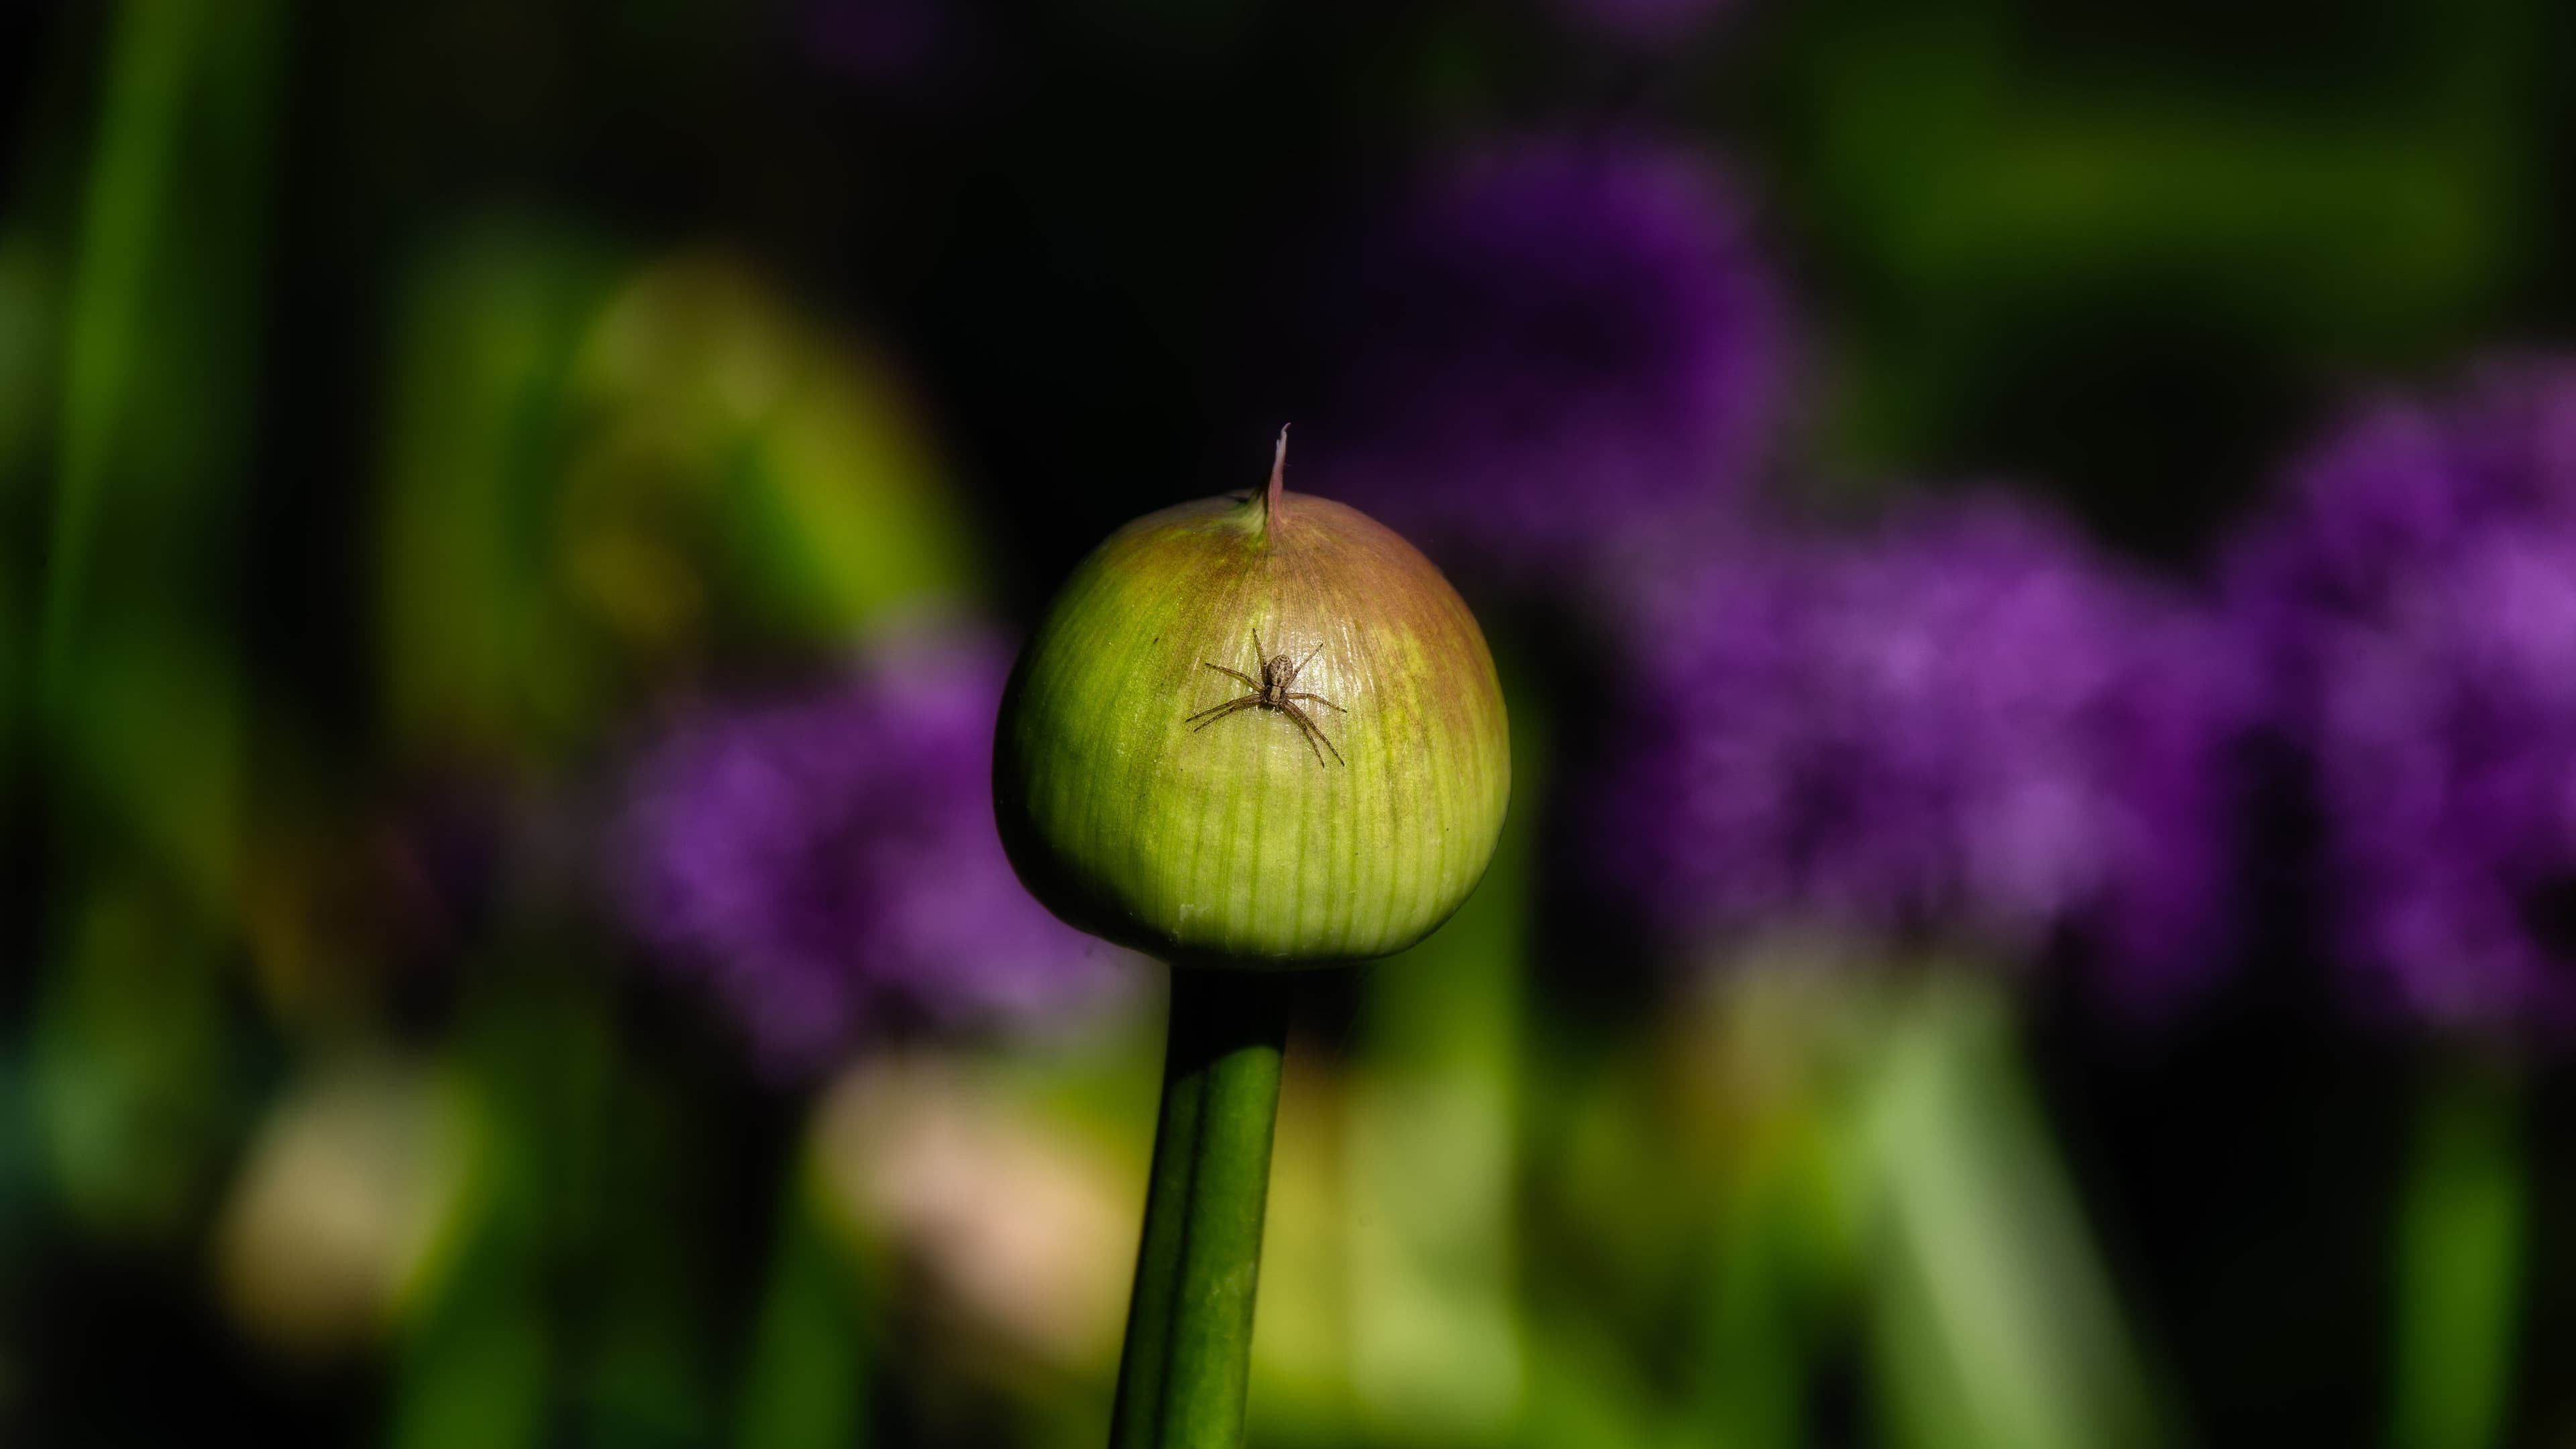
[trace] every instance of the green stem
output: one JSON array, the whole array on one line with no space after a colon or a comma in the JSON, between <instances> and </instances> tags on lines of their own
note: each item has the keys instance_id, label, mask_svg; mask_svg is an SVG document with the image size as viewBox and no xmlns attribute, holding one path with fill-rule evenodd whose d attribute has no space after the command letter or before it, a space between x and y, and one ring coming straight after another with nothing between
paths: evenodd
<instances>
[{"instance_id":1,"label":"green stem","mask_svg":"<svg viewBox=\"0 0 2576 1449\"><path fill-rule=\"evenodd\" d=\"M1255 1295L1289 1000L1287 982L1267 974L1219 969L1173 969L1169 1045L1140 1249L1110 1437L1111 1449L1229 1449L1242 1443Z\"/></svg>"},{"instance_id":2,"label":"green stem","mask_svg":"<svg viewBox=\"0 0 2576 1449\"><path fill-rule=\"evenodd\" d=\"M2172 1438L2016 1046L2010 1009L1998 972L1961 962L1892 997L1859 1127L1872 1199L1871 1271L1876 1351L1894 1443L1918 1445L1978 1444L2015 1449L2144 1449Z\"/></svg>"},{"instance_id":3,"label":"green stem","mask_svg":"<svg viewBox=\"0 0 2576 1449\"><path fill-rule=\"evenodd\" d=\"M734 1420L733 1449L825 1449L864 1443L870 1361L874 1347L866 1332L872 1286L850 1254L835 1241L812 1147L797 1152L781 1209Z\"/></svg>"},{"instance_id":4,"label":"green stem","mask_svg":"<svg viewBox=\"0 0 2576 1449\"><path fill-rule=\"evenodd\" d=\"M2389 1441L2399 1449L2478 1449L2504 1441L2528 1259L2529 1180L2520 1139L2521 1119L2517 1082L2508 1065L2463 1056L2436 1060L2426 1076L2408 1174L2398 1210L2396 1339Z\"/></svg>"}]
</instances>

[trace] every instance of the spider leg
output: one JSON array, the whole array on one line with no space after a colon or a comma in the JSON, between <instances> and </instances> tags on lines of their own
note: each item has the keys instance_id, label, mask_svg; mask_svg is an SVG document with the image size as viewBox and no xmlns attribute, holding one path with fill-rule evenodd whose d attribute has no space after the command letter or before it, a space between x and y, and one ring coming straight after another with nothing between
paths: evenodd
<instances>
[{"instance_id":1,"label":"spider leg","mask_svg":"<svg viewBox=\"0 0 2576 1449\"><path fill-rule=\"evenodd\" d=\"M1323 756L1316 746L1310 723L1304 720L1293 705L1284 705L1279 708L1300 728L1301 738L1306 740L1320 767L1324 762Z\"/></svg>"},{"instance_id":2,"label":"spider leg","mask_svg":"<svg viewBox=\"0 0 2576 1449\"><path fill-rule=\"evenodd\" d=\"M1315 749L1316 743L1320 741L1324 749L1330 750L1336 763L1346 763L1333 743L1304 711L1294 704L1283 702L1277 707L1297 724L1308 739L1311 751ZM1316 755L1319 765L1323 763L1323 755L1318 751Z\"/></svg>"},{"instance_id":3,"label":"spider leg","mask_svg":"<svg viewBox=\"0 0 2576 1449\"><path fill-rule=\"evenodd\" d=\"M1320 722L1308 717L1308 723L1318 739L1322 741L1337 763L1346 764L1337 747L1330 737L1323 729Z\"/></svg>"},{"instance_id":4,"label":"spider leg","mask_svg":"<svg viewBox=\"0 0 2576 1449\"><path fill-rule=\"evenodd\" d=\"M1256 690L1260 688L1259 682L1240 671L1202 660L1205 666L1227 675L1243 683L1249 688Z\"/></svg>"},{"instance_id":5,"label":"spider leg","mask_svg":"<svg viewBox=\"0 0 2576 1449\"><path fill-rule=\"evenodd\" d=\"M1324 644L1320 641L1289 670L1286 678L1280 682L1284 685L1293 682L1303 669L1322 648Z\"/></svg>"},{"instance_id":6,"label":"spider leg","mask_svg":"<svg viewBox=\"0 0 2576 1449\"><path fill-rule=\"evenodd\" d=\"M1243 696L1229 700L1185 718L1184 723L1203 728L1205 723L1210 723L1229 714L1258 706L1257 696Z\"/></svg>"},{"instance_id":7,"label":"spider leg","mask_svg":"<svg viewBox=\"0 0 2576 1449\"><path fill-rule=\"evenodd\" d=\"M1304 700L1322 704L1332 708L1339 712L1348 712L1346 708L1320 695L1306 692L1283 694L1282 699L1293 700Z\"/></svg>"}]
</instances>

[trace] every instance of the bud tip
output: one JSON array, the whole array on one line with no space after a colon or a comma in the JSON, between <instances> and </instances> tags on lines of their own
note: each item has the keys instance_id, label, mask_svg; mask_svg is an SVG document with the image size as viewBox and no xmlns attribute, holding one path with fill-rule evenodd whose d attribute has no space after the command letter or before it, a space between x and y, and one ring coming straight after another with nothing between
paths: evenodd
<instances>
[{"instance_id":1,"label":"bud tip","mask_svg":"<svg viewBox=\"0 0 2576 1449\"><path fill-rule=\"evenodd\" d=\"M1283 425L1276 441L1273 467L1268 480L1264 503L1265 523L1279 524L1285 521L1282 511L1282 497L1284 489L1284 462L1289 426Z\"/></svg>"}]
</instances>

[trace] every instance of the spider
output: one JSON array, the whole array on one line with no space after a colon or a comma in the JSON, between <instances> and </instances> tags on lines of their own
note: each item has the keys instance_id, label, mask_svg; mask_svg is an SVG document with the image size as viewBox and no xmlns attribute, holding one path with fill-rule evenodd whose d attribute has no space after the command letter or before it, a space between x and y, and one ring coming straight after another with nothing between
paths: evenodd
<instances>
[{"instance_id":1,"label":"spider","mask_svg":"<svg viewBox=\"0 0 2576 1449\"><path fill-rule=\"evenodd\" d=\"M1187 717L1184 722L1197 730L1250 708L1283 713L1299 728L1321 766L1325 751L1330 750L1335 763L1345 763L1334 745L1298 702L1321 704L1340 712L1348 712L1343 706L1312 692L1291 692L1298 674L1322 647L1320 642L1302 659L1292 662L1287 655L1265 656L1257 631L1252 632L1257 656L1262 662L1259 680L1240 671L1203 660L1203 665L1249 686L1253 692L1226 701Z\"/></svg>"}]
</instances>

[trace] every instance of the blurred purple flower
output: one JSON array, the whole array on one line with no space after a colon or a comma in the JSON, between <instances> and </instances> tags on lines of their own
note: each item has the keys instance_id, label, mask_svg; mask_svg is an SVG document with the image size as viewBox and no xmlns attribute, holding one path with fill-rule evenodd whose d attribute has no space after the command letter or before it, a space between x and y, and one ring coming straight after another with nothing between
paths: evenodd
<instances>
[{"instance_id":1,"label":"blurred purple flower","mask_svg":"<svg viewBox=\"0 0 2576 1449\"><path fill-rule=\"evenodd\" d=\"M905 101L932 101L969 87L984 56L981 13L954 0L802 0L791 13L795 38L806 59L820 69L880 98Z\"/></svg>"},{"instance_id":2,"label":"blurred purple flower","mask_svg":"<svg viewBox=\"0 0 2576 1449\"><path fill-rule=\"evenodd\" d=\"M1785 390L1786 316L1780 287L1754 251L1744 206L1697 155L1639 141L1557 139L1524 143L1472 157L1322 251L1290 322L1308 380L1296 412L1308 484L1360 506L1443 557L1544 573L1597 561L1598 551L1737 504L1775 438Z\"/></svg>"},{"instance_id":3,"label":"blurred purple flower","mask_svg":"<svg viewBox=\"0 0 2576 1449\"><path fill-rule=\"evenodd\" d=\"M991 744L1009 653L988 643L921 643L876 659L839 687L803 700L706 712L660 741L632 776L616 857L619 906L638 935L684 971L702 977L742 1020L770 1066L789 1075L820 1067L865 1029L890 1016L953 1024L1035 1015L1094 993L1112 979L1116 953L1058 923L1017 883L1000 846L990 793Z\"/></svg>"},{"instance_id":4,"label":"blurred purple flower","mask_svg":"<svg viewBox=\"0 0 2576 1449\"><path fill-rule=\"evenodd\" d=\"M1924 933L2008 952L2033 953L2064 933L2081 937L2101 966L2100 984L2124 1005L2157 1010L2204 982L2228 946L2235 750L2251 717L2250 684L2213 620L2095 558L2048 519L1990 502L1939 512L1863 540L1745 543L1649 608L1596 825L1603 867L1665 927L1680 933L1810 929L1903 940Z\"/></svg>"},{"instance_id":5,"label":"blurred purple flower","mask_svg":"<svg viewBox=\"0 0 2576 1449\"><path fill-rule=\"evenodd\" d=\"M2443 405L2381 401L2338 429L2293 473L2293 495L2276 518L2250 532L2231 564L2232 603L2269 652L2281 724L2313 772L2330 943L2375 999L2452 1027L2576 1023L2576 367L2523 364L2495 370Z\"/></svg>"},{"instance_id":6,"label":"blurred purple flower","mask_svg":"<svg viewBox=\"0 0 2576 1449\"><path fill-rule=\"evenodd\" d=\"M2427 562L2473 547L2495 527L2576 528L2576 364L2520 363L2492 368L2443 407L2403 398L2384 398L2362 409L2291 470L2291 502L2280 519L2248 533L2232 562L2241 602L2290 627L2277 641L2296 647L2301 635L2290 615L2360 618L2386 607Z\"/></svg>"},{"instance_id":7,"label":"blurred purple flower","mask_svg":"<svg viewBox=\"0 0 2576 1449\"><path fill-rule=\"evenodd\" d=\"M1610 38L1641 43L1667 43L1677 40L1731 5L1729 0L1554 0L1553 8L1570 23L1582 29Z\"/></svg>"}]
</instances>

